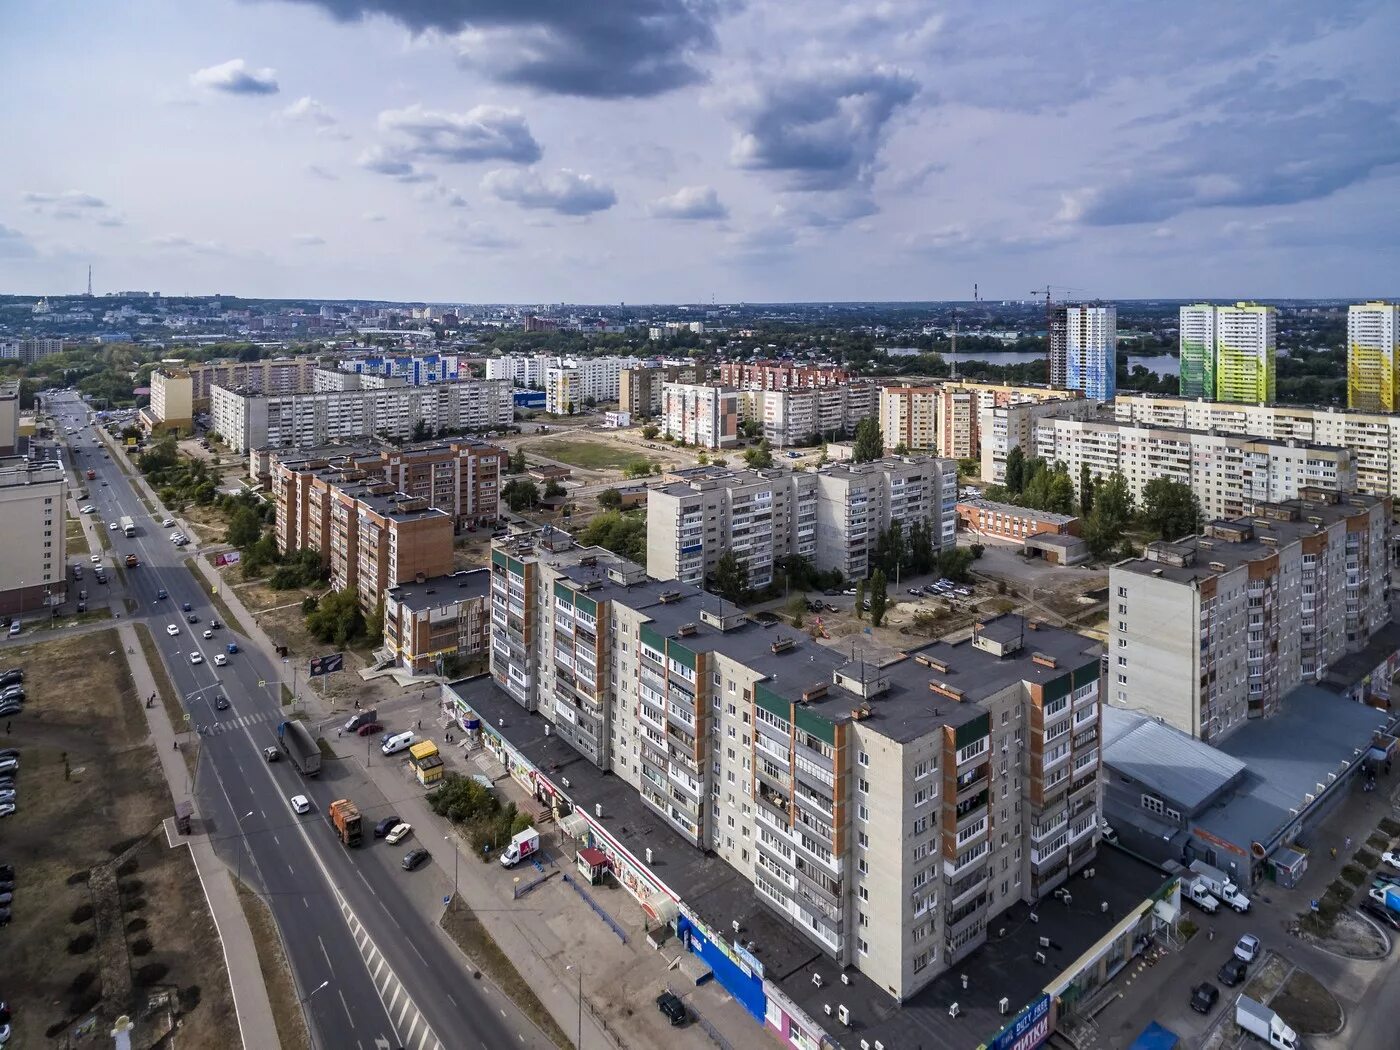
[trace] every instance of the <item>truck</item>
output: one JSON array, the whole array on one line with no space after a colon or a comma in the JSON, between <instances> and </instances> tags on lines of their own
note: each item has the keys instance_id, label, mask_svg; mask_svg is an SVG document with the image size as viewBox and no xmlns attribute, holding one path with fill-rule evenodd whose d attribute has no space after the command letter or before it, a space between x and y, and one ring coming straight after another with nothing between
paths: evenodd
<instances>
[{"instance_id":1,"label":"truck","mask_svg":"<svg viewBox=\"0 0 1400 1050\"><path fill-rule=\"evenodd\" d=\"M500 863L507 868L513 867L523 859L532 855L539 849L539 832L532 826L516 834L500 856Z\"/></svg>"},{"instance_id":2,"label":"truck","mask_svg":"<svg viewBox=\"0 0 1400 1050\"><path fill-rule=\"evenodd\" d=\"M343 845L348 848L358 846L361 840L361 828L362 818L357 806L349 799L339 799L330 803L328 814L332 824Z\"/></svg>"},{"instance_id":3,"label":"truck","mask_svg":"<svg viewBox=\"0 0 1400 1050\"><path fill-rule=\"evenodd\" d=\"M85 471L85 476L87 480L96 480L96 470L90 468Z\"/></svg>"},{"instance_id":4,"label":"truck","mask_svg":"<svg viewBox=\"0 0 1400 1050\"><path fill-rule=\"evenodd\" d=\"M1373 885L1368 891L1368 897L1394 914L1400 914L1400 887L1388 884L1386 885Z\"/></svg>"},{"instance_id":5,"label":"truck","mask_svg":"<svg viewBox=\"0 0 1400 1050\"><path fill-rule=\"evenodd\" d=\"M370 708L359 711L344 724L343 731L348 733L354 732L364 725L378 722L377 708Z\"/></svg>"},{"instance_id":6,"label":"truck","mask_svg":"<svg viewBox=\"0 0 1400 1050\"><path fill-rule=\"evenodd\" d=\"M126 537L134 537L136 534L136 527L133 518L129 516L123 516L119 518L119 526L121 530Z\"/></svg>"},{"instance_id":7,"label":"truck","mask_svg":"<svg viewBox=\"0 0 1400 1050\"><path fill-rule=\"evenodd\" d=\"M1235 1021L1240 1028L1279 1050L1296 1050L1299 1044L1296 1032L1283 1021L1275 1011L1241 993L1236 1002Z\"/></svg>"},{"instance_id":8,"label":"truck","mask_svg":"<svg viewBox=\"0 0 1400 1050\"><path fill-rule=\"evenodd\" d=\"M1220 901L1212 895L1208 887L1203 880L1198 878L1189 880L1184 880L1182 884L1182 896L1208 914L1213 914L1218 912Z\"/></svg>"},{"instance_id":9,"label":"truck","mask_svg":"<svg viewBox=\"0 0 1400 1050\"><path fill-rule=\"evenodd\" d=\"M281 749L304 776L313 776L319 774L322 756L318 745L304 725L298 720L287 720L280 723L277 727L278 742Z\"/></svg>"},{"instance_id":10,"label":"truck","mask_svg":"<svg viewBox=\"0 0 1400 1050\"><path fill-rule=\"evenodd\" d=\"M127 554L125 558L125 563L128 568L133 568L138 567L140 563L137 555L133 553L134 554Z\"/></svg>"},{"instance_id":11,"label":"truck","mask_svg":"<svg viewBox=\"0 0 1400 1050\"><path fill-rule=\"evenodd\" d=\"M1190 870L1220 902L1229 906L1240 913L1249 912L1251 905L1249 898L1242 894L1236 885L1225 872L1199 860L1193 860L1190 865Z\"/></svg>"}]
</instances>

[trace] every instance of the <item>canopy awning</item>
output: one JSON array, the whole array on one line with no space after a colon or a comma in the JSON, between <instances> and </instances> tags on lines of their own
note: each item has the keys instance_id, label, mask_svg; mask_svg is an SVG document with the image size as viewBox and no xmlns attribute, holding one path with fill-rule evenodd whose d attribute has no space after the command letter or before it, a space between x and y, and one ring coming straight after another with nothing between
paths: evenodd
<instances>
[{"instance_id":1,"label":"canopy awning","mask_svg":"<svg viewBox=\"0 0 1400 1050\"><path fill-rule=\"evenodd\" d=\"M647 895L642 904L644 911L654 920L661 923L671 923L679 916L679 910L675 901L665 893L655 892Z\"/></svg>"},{"instance_id":2,"label":"canopy awning","mask_svg":"<svg viewBox=\"0 0 1400 1050\"><path fill-rule=\"evenodd\" d=\"M582 839L588 833L590 826L585 818L576 811L560 818L558 824L561 829L573 839Z\"/></svg>"}]
</instances>

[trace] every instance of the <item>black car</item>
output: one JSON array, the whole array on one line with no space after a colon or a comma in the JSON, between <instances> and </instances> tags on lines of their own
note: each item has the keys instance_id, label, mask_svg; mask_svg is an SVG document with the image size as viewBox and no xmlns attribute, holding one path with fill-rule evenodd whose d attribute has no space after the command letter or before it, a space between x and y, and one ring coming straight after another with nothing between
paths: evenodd
<instances>
[{"instance_id":1,"label":"black car","mask_svg":"<svg viewBox=\"0 0 1400 1050\"><path fill-rule=\"evenodd\" d=\"M22 683L24 678L24 673L22 669L15 668L0 673L0 687L6 687Z\"/></svg>"},{"instance_id":2,"label":"black car","mask_svg":"<svg viewBox=\"0 0 1400 1050\"><path fill-rule=\"evenodd\" d=\"M21 751L17 748L4 748L0 750L0 760L11 758L17 759L21 757Z\"/></svg>"},{"instance_id":3,"label":"black car","mask_svg":"<svg viewBox=\"0 0 1400 1050\"><path fill-rule=\"evenodd\" d=\"M385 837L391 829L401 822L399 817L395 815L391 815L384 818L377 822L374 827L374 836L376 839Z\"/></svg>"},{"instance_id":4,"label":"black car","mask_svg":"<svg viewBox=\"0 0 1400 1050\"><path fill-rule=\"evenodd\" d=\"M1193 1010L1202 1014L1208 1013L1214 1006L1219 998L1219 991L1212 983L1204 982L1192 989L1190 1005Z\"/></svg>"},{"instance_id":5,"label":"black car","mask_svg":"<svg viewBox=\"0 0 1400 1050\"><path fill-rule=\"evenodd\" d=\"M187 602L182 602L182 611L189 612L192 608L191 603Z\"/></svg>"},{"instance_id":6,"label":"black car","mask_svg":"<svg viewBox=\"0 0 1400 1050\"><path fill-rule=\"evenodd\" d=\"M1231 956L1218 971L1217 977L1220 982L1227 987L1234 987L1240 984L1245 980L1248 970L1248 964L1236 957Z\"/></svg>"},{"instance_id":7,"label":"black car","mask_svg":"<svg viewBox=\"0 0 1400 1050\"><path fill-rule=\"evenodd\" d=\"M1370 900L1361 902L1360 909L1371 918L1396 931L1400 931L1400 919L1388 909Z\"/></svg>"},{"instance_id":8,"label":"black car","mask_svg":"<svg viewBox=\"0 0 1400 1050\"><path fill-rule=\"evenodd\" d=\"M218 710L227 710L231 706L227 696L221 694L216 698L215 707Z\"/></svg>"},{"instance_id":9,"label":"black car","mask_svg":"<svg viewBox=\"0 0 1400 1050\"><path fill-rule=\"evenodd\" d=\"M429 852L426 849L419 847L409 852L402 860L402 868L406 871L413 871L425 864L430 858Z\"/></svg>"},{"instance_id":10,"label":"black car","mask_svg":"<svg viewBox=\"0 0 1400 1050\"><path fill-rule=\"evenodd\" d=\"M683 1001L672 992L667 991L662 993L657 997L656 1001L659 1011L666 1016L673 1027L684 1025L688 1017L688 1011Z\"/></svg>"}]
</instances>

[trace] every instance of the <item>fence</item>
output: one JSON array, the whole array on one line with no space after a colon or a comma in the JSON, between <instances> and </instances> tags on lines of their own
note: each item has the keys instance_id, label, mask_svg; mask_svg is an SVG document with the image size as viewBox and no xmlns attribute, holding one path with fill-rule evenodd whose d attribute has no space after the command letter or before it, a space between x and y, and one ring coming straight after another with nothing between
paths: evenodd
<instances>
[{"instance_id":1,"label":"fence","mask_svg":"<svg viewBox=\"0 0 1400 1050\"><path fill-rule=\"evenodd\" d=\"M589 906L613 931L626 944L628 939L623 929L592 897L589 893L580 886L577 882L566 873L561 876L565 883L575 890Z\"/></svg>"}]
</instances>

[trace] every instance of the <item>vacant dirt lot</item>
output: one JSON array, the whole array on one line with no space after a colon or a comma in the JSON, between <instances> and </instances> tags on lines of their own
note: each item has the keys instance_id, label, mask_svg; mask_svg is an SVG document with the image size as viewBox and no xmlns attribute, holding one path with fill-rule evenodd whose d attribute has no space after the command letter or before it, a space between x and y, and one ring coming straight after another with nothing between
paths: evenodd
<instances>
[{"instance_id":1,"label":"vacant dirt lot","mask_svg":"<svg viewBox=\"0 0 1400 1050\"><path fill-rule=\"evenodd\" d=\"M220 947L193 865L184 849L167 849L162 835L140 848L116 872L120 912L105 954L95 940L94 895L87 878L92 867L107 863L151 833L172 808L169 794L146 736L146 724L115 630L39 644L7 654L5 665L25 668L26 711L13 719L5 745L22 749L17 812L0 823L0 855L17 870L12 924L0 936L9 946L5 990L17 1018L13 1047L49 1046L53 1036L92 1017L104 993L99 954L126 966L134 990L131 1001L102 1005L107 1016L143 1006L153 992L173 992L186 1013L182 1035L193 1045L220 1045L235 1022Z\"/></svg>"}]
</instances>

